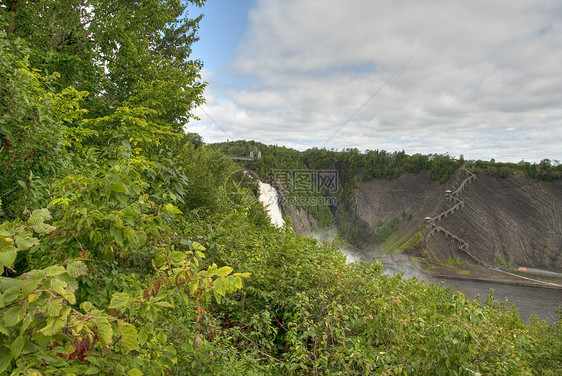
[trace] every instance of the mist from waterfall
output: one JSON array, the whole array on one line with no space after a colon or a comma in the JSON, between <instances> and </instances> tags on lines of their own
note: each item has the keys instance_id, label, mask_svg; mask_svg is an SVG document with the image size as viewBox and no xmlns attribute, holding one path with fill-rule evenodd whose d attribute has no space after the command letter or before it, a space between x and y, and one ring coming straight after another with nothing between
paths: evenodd
<instances>
[{"instance_id":1,"label":"mist from waterfall","mask_svg":"<svg viewBox=\"0 0 562 376\"><path fill-rule=\"evenodd\" d=\"M265 208L270 219L272 224L276 227L282 227L284 224L283 216L281 210L279 202L279 196L277 190L272 186L270 184L259 181L259 200Z\"/></svg>"}]
</instances>

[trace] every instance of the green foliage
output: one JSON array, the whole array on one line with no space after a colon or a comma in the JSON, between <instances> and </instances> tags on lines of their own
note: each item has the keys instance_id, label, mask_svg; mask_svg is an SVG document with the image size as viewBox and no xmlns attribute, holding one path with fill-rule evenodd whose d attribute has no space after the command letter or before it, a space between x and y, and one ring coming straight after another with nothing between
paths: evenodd
<instances>
[{"instance_id":1,"label":"green foliage","mask_svg":"<svg viewBox=\"0 0 562 376\"><path fill-rule=\"evenodd\" d=\"M502 308L491 300L484 306L468 300L461 294L431 285L421 284L415 280L403 280L400 276L388 277L381 275L381 264L354 264L345 266L343 256L330 250L318 248L313 241L269 228L265 230L243 221L241 213L232 213L226 218L216 219L207 226L212 235L208 241L233 246L238 252L215 250L208 254L226 264L239 265L253 275L239 295L228 299L218 310L227 324L229 334L242 350L240 362L245 362L244 351L252 351L252 357L259 362L254 367L267 374L297 373L302 374L416 374L469 374L478 372L482 374L532 374L534 361L535 338L513 310L502 313ZM551 352L546 358L553 360Z\"/></svg>"},{"instance_id":2,"label":"green foliage","mask_svg":"<svg viewBox=\"0 0 562 376\"><path fill-rule=\"evenodd\" d=\"M511 254L507 263L507 265L511 268L513 268L515 266L515 262L513 257Z\"/></svg>"},{"instance_id":3,"label":"green foliage","mask_svg":"<svg viewBox=\"0 0 562 376\"><path fill-rule=\"evenodd\" d=\"M448 256L445 262L445 266L450 267L460 266L461 265L461 261L459 257L454 258L456 259L451 258L451 256Z\"/></svg>"},{"instance_id":4,"label":"green foliage","mask_svg":"<svg viewBox=\"0 0 562 376\"><path fill-rule=\"evenodd\" d=\"M138 154L143 150L157 147L167 140L179 139L179 135L173 132L169 125L162 125L150 120L157 114L155 110L141 107L137 108L119 107L110 115L94 119L90 119L84 122L83 126L92 130L96 136L93 141L101 147L109 145L108 152L115 153L119 150L125 148L124 152L131 152L134 154ZM111 156L116 158L115 154Z\"/></svg>"},{"instance_id":5,"label":"green foliage","mask_svg":"<svg viewBox=\"0 0 562 376\"><path fill-rule=\"evenodd\" d=\"M61 78L58 83L57 91L72 86L79 90L91 93L84 104L92 118L108 116L119 106L150 108L156 112L155 121L179 131L191 116L189 110L202 102L202 94L205 84L199 81L202 62L190 60L191 44L198 39L196 35L199 19L188 19L186 10L189 3L201 6L205 0L184 1L176 0L155 0L139 2L111 0L72 0L62 2L42 1L30 2L8 1L0 7L0 16L7 21L6 31L8 35L24 38L29 41L31 64L43 73L60 72Z\"/></svg>"},{"instance_id":6,"label":"green foliage","mask_svg":"<svg viewBox=\"0 0 562 376\"><path fill-rule=\"evenodd\" d=\"M30 50L25 42L16 38L9 38L4 31L0 31L0 172L0 196L4 198L6 205L3 209L7 217L18 216L25 206L35 208L45 204L45 187L61 169L68 166L64 146L66 123L80 117L82 112L76 108L80 100L86 93L70 89L57 94L52 93L48 87L60 76L56 73L44 77L30 66L29 59Z\"/></svg>"},{"instance_id":7,"label":"green foliage","mask_svg":"<svg viewBox=\"0 0 562 376\"><path fill-rule=\"evenodd\" d=\"M498 263L502 266L507 266L507 263L504 257L499 253L495 253L495 257Z\"/></svg>"},{"instance_id":8,"label":"green foliage","mask_svg":"<svg viewBox=\"0 0 562 376\"><path fill-rule=\"evenodd\" d=\"M513 175L520 175L527 176L541 182L550 182L561 177L562 175L562 166L558 160L551 161L550 159L544 159L538 163L532 163L523 161L523 160L517 163L505 163L492 161L491 162L478 160L475 164L474 171L479 171L499 175L504 178Z\"/></svg>"},{"instance_id":9,"label":"green foliage","mask_svg":"<svg viewBox=\"0 0 562 376\"><path fill-rule=\"evenodd\" d=\"M403 151L393 153L382 150L368 150L362 153L355 149L345 149L340 152L315 149L309 149L303 153L303 158L307 164L314 163L313 161L320 160L323 168L332 168L340 165L344 170L341 175L345 177L344 184L351 181L358 172L362 171L361 179L366 182L374 178L379 179L395 179L401 176L404 172L415 173L422 171L427 171L432 179L443 183L462 166L461 162L450 156L437 154L427 155L416 154L409 156Z\"/></svg>"},{"instance_id":10,"label":"green foliage","mask_svg":"<svg viewBox=\"0 0 562 376\"><path fill-rule=\"evenodd\" d=\"M203 247L195 243L182 240L178 244L192 250L173 251L174 246L164 247L160 246L153 259L154 274L144 281L145 288L112 293L110 301L101 309L87 300L78 305L77 298L80 288L79 280L89 274L96 260L85 258L83 254L75 258L68 258L61 264L54 264L42 269L34 269L20 275L13 265L19 253L33 254L33 248L40 246L39 241L34 235L51 233L55 228L44 222L52 218L46 209L33 212L25 223L4 223L0 229L1 243L0 253L1 267L9 269L17 277L0 277L0 309L2 320L0 324L0 334L9 351L2 356L0 373L10 367L28 372L34 369L49 373L61 370L78 374L121 374L139 372L160 373L174 364L175 350L166 342L166 333L157 321L166 309L173 309L176 301L185 305L195 301L208 302L212 296L218 303L227 294L242 288L242 278L248 278L248 273L232 273L232 268L212 265L206 269L200 268L198 258L204 258Z\"/></svg>"},{"instance_id":11,"label":"green foliage","mask_svg":"<svg viewBox=\"0 0 562 376\"><path fill-rule=\"evenodd\" d=\"M400 222L400 218L394 217L385 225L379 230L377 231L376 238L376 242L380 244L387 240L398 228Z\"/></svg>"},{"instance_id":12,"label":"green foliage","mask_svg":"<svg viewBox=\"0 0 562 376\"><path fill-rule=\"evenodd\" d=\"M441 155L435 154L432 156L430 156L430 166L429 175L432 179L437 181L441 183L445 183L462 165L460 162L453 158L448 155Z\"/></svg>"},{"instance_id":13,"label":"green foliage","mask_svg":"<svg viewBox=\"0 0 562 376\"><path fill-rule=\"evenodd\" d=\"M399 249L401 252L414 249L418 246L423 243L424 237L420 229L410 238L399 247Z\"/></svg>"}]
</instances>

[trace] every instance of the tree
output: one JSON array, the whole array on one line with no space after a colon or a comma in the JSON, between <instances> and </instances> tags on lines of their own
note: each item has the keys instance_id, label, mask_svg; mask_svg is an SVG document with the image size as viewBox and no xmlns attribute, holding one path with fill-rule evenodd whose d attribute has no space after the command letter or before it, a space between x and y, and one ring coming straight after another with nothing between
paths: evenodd
<instances>
[{"instance_id":1,"label":"tree","mask_svg":"<svg viewBox=\"0 0 562 376\"><path fill-rule=\"evenodd\" d=\"M68 88L56 94L50 90L50 86L58 80L59 74L42 75L30 67L29 57L31 50L26 42L18 38L9 38L6 32L0 30L0 194L5 203L4 210L8 216L19 215L25 206L30 207L41 202L47 192L37 191L37 186L45 187L47 182L68 165L68 155L65 150L64 142L67 123L80 117L83 112L78 108L79 102L87 93ZM0 13L0 25L4 25Z\"/></svg>"},{"instance_id":2,"label":"tree","mask_svg":"<svg viewBox=\"0 0 562 376\"><path fill-rule=\"evenodd\" d=\"M201 62L190 60L191 44L197 40L198 24L201 18L188 19L187 4L202 6L205 0L153 0L145 1L97 0L33 1L12 0L3 2L0 8L0 16L7 20L6 31L9 36L18 36L27 40L31 48L30 65L46 74L57 72L61 74L56 91L72 86L79 90L91 93L84 103L90 117L107 116L120 106L145 107L158 111L153 117L155 121L171 125L178 131L190 118L189 110L203 102L202 93L205 85L200 79Z\"/></svg>"}]
</instances>

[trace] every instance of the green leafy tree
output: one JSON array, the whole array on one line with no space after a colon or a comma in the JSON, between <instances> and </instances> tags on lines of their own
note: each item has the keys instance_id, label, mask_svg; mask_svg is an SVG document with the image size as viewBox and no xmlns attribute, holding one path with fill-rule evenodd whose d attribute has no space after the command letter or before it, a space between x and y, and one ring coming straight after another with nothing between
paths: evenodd
<instances>
[{"instance_id":1,"label":"green leafy tree","mask_svg":"<svg viewBox=\"0 0 562 376\"><path fill-rule=\"evenodd\" d=\"M31 66L45 73L59 72L62 78L58 81L58 91L70 86L91 93L83 105L89 110L89 117L107 116L120 106L146 107L157 111L159 121L179 131L190 117L190 110L202 102L202 94L205 84L199 81L202 62L190 60L191 44L197 40L198 25L200 18L190 19L187 14L187 4L202 6L205 0L182 1L178 0L124 1L114 0L24 1L15 0L2 2L0 16L7 20L6 31L8 35L18 36L27 40L32 51L30 55Z\"/></svg>"},{"instance_id":2,"label":"green leafy tree","mask_svg":"<svg viewBox=\"0 0 562 376\"><path fill-rule=\"evenodd\" d=\"M19 215L25 206L32 207L46 204L45 195L48 195L48 184L56 175L69 166L69 156L64 145L67 137L67 125L82 115L84 111L78 108L81 99L86 96L87 92L79 92L70 87L56 94L49 89L61 76L56 73L45 76L30 67L29 56L31 52L28 44L19 38L9 37L4 31L0 31L0 172L0 196L5 201L4 213L9 217ZM4 24L1 17L0 24Z\"/></svg>"}]
</instances>

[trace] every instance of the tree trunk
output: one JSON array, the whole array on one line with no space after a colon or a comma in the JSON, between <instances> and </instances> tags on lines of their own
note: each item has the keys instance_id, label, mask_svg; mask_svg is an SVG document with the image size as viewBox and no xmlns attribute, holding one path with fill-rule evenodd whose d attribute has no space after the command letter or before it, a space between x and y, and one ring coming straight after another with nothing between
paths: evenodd
<instances>
[{"instance_id":1,"label":"tree trunk","mask_svg":"<svg viewBox=\"0 0 562 376\"><path fill-rule=\"evenodd\" d=\"M7 34L14 34L14 33L16 29L16 23L17 13L20 7L20 5L17 0L15 1L11 1L9 4L8 8L10 13L13 13L9 19L8 21Z\"/></svg>"}]
</instances>

